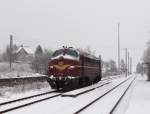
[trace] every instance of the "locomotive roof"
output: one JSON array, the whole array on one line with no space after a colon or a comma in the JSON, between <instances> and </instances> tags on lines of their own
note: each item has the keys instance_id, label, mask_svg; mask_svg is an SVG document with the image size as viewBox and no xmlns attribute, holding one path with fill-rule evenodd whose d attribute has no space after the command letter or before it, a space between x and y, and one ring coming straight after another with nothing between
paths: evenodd
<instances>
[{"instance_id":1,"label":"locomotive roof","mask_svg":"<svg viewBox=\"0 0 150 114\"><path fill-rule=\"evenodd\" d=\"M98 60L99 58L96 57L96 56L89 53L85 51L79 49L75 50L78 51L80 55L82 55L89 58Z\"/></svg>"},{"instance_id":2,"label":"locomotive roof","mask_svg":"<svg viewBox=\"0 0 150 114\"><path fill-rule=\"evenodd\" d=\"M80 54L78 55L82 55L88 58L93 59L99 60L99 58L94 55L91 54L87 52L82 50L83 49L76 49L72 47L68 48L66 47L64 47L57 50L63 49L67 49L71 50L76 51Z\"/></svg>"}]
</instances>

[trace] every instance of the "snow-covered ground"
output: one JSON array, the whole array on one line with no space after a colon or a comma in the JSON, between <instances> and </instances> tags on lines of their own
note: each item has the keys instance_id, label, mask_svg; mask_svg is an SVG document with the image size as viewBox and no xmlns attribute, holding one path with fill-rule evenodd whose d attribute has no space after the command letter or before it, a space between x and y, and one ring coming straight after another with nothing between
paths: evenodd
<instances>
[{"instance_id":1,"label":"snow-covered ground","mask_svg":"<svg viewBox=\"0 0 150 114\"><path fill-rule=\"evenodd\" d=\"M4 63L0 63L0 78L9 78L24 77L29 77L40 76L44 76L44 75L37 73L36 73L30 68L30 64L26 63L13 63L12 68L10 71L9 64L10 63L6 63L2 62Z\"/></svg>"},{"instance_id":2,"label":"snow-covered ground","mask_svg":"<svg viewBox=\"0 0 150 114\"><path fill-rule=\"evenodd\" d=\"M12 78L33 77L46 76L38 73L36 73L30 68L30 64L26 63L13 63L12 68L10 71L9 64L9 63L4 62L0 62L0 79ZM44 88L48 88L49 91L50 89L50 88L49 84L45 81L46 82L35 82L29 83L18 85L13 85L13 87L3 86L5 85L1 86L0 87L0 99L5 99L3 98L9 99L10 97L10 99L17 94L21 95L22 96L23 94L30 93L31 89L33 91L39 91L40 93L40 89Z\"/></svg>"},{"instance_id":3,"label":"snow-covered ground","mask_svg":"<svg viewBox=\"0 0 150 114\"><path fill-rule=\"evenodd\" d=\"M65 97L57 97L53 99L45 101L23 108L9 112L8 114L28 114L26 113L32 114L36 113L37 114L42 114L40 113L49 114L60 114L58 113L65 114L72 114L69 112L73 112L77 109L75 108L79 108L82 106L86 104L98 96L99 96L105 92L109 88L111 88L124 79L122 78L118 79L117 79L111 83L101 88L99 88L95 90L84 95L78 96L77 98ZM122 110L120 111L116 111L112 114L149 114L150 112L149 108L150 104L150 82L146 81L146 76L136 75L136 81L134 82L122 101L121 100L120 107L122 103ZM11 97L7 98L0 98L0 102L9 100L11 99L20 98L22 97L32 95L41 92L49 91L50 89L51 88L47 88L43 89L35 91L36 90L29 92L20 94L12 95ZM97 105L97 107L91 107L92 109L93 110L92 112L91 109L86 111L86 114L93 114L93 111L96 113L100 112L102 110L107 109L107 107L109 103L103 103L103 104L100 108L100 105ZM111 101L109 99L117 98L117 94L116 95L116 97L108 97L107 99L103 99L109 102ZM120 91L119 91L115 93L119 93L123 90L121 88L124 88L123 84L122 87L120 85ZM120 110L120 108L117 109ZM103 109L102 107L103 105Z\"/></svg>"},{"instance_id":4,"label":"snow-covered ground","mask_svg":"<svg viewBox=\"0 0 150 114\"><path fill-rule=\"evenodd\" d=\"M137 78L137 80L135 84L135 87L134 87L132 92L130 96L129 104L127 110L125 114L150 114L150 82L146 81L147 80L146 75L144 76L139 75Z\"/></svg>"},{"instance_id":5,"label":"snow-covered ground","mask_svg":"<svg viewBox=\"0 0 150 114\"><path fill-rule=\"evenodd\" d=\"M16 110L7 113L10 114L35 114L33 113L39 114L43 114L41 113L48 114L71 114L87 104L108 91L112 88L119 84L120 82L124 81L125 77L118 79L116 79L111 83L107 85L100 88L98 88L94 90L83 95L81 95L75 98L69 97L61 97L61 96L45 101L44 101L40 103L35 104L31 106L26 107ZM100 106L98 109L95 110L100 110ZM112 97L111 98L112 100Z\"/></svg>"},{"instance_id":6,"label":"snow-covered ground","mask_svg":"<svg viewBox=\"0 0 150 114\"><path fill-rule=\"evenodd\" d=\"M0 96L0 103L13 100L21 98L30 96L42 93L46 92L53 91L50 86L47 86L47 87L39 89L29 90L31 91L20 92L16 92L16 94L12 94L11 90L12 91L10 88L6 88L7 91L3 92L3 94L4 95Z\"/></svg>"},{"instance_id":7,"label":"snow-covered ground","mask_svg":"<svg viewBox=\"0 0 150 114\"><path fill-rule=\"evenodd\" d=\"M34 92L35 91L39 91L39 92L46 89L45 88L49 89L47 90L51 90L51 88L47 82L36 82L29 84L15 85L13 87L1 86L0 89L0 99L3 98L3 99L6 98L7 100L12 99L10 98L16 95L23 94L21 96L27 93L29 93L33 91Z\"/></svg>"},{"instance_id":8,"label":"snow-covered ground","mask_svg":"<svg viewBox=\"0 0 150 114\"><path fill-rule=\"evenodd\" d=\"M147 79L146 75L142 76L141 75L137 75L136 80L129 89L128 91L117 108L116 109L113 114L150 114L149 105L150 107L150 82L147 81Z\"/></svg>"}]
</instances>

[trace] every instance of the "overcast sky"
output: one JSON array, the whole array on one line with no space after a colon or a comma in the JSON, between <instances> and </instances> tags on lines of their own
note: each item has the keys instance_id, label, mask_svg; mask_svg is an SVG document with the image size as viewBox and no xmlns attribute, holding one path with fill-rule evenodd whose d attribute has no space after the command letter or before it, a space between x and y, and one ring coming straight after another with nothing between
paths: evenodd
<instances>
[{"instance_id":1,"label":"overcast sky","mask_svg":"<svg viewBox=\"0 0 150 114\"><path fill-rule=\"evenodd\" d=\"M117 60L117 23L120 22L121 53L122 58L124 58L124 48L127 47L134 59L134 65L139 61L142 56L146 43L150 38L150 1L148 0L0 0L0 45L1 51L9 42L9 35L13 33L14 39L14 43L18 44L23 44L29 46L33 49L36 45L40 44L44 47L49 48L56 49L64 45L84 48L88 45L91 46L91 49L96 51L96 55L101 54L104 60L112 59Z\"/></svg>"}]
</instances>

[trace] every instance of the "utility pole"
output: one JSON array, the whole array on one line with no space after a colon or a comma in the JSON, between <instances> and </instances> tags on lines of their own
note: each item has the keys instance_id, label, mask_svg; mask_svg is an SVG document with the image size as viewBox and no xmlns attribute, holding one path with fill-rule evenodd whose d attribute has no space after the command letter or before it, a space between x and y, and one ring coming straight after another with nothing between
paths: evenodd
<instances>
[{"instance_id":1,"label":"utility pole","mask_svg":"<svg viewBox=\"0 0 150 114\"><path fill-rule=\"evenodd\" d=\"M99 57L99 75L102 76L102 58L100 54Z\"/></svg>"},{"instance_id":2,"label":"utility pole","mask_svg":"<svg viewBox=\"0 0 150 114\"><path fill-rule=\"evenodd\" d=\"M120 23L118 23L118 71L120 75Z\"/></svg>"},{"instance_id":3,"label":"utility pole","mask_svg":"<svg viewBox=\"0 0 150 114\"><path fill-rule=\"evenodd\" d=\"M130 72L130 53L128 51L128 76Z\"/></svg>"},{"instance_id":4,"label":"utility pole","mask_svg":"<svg viewBox=\"0 0 150 114\"><path fill-rule=\"evenodd\" d=\"M130 74L132 74L132 57L130 55Z\"/></svg>"},{"instance_id":5,"label":"utility pole","mask_svg":"<svg viewBox=\"0 0 150 114\"><path fill-rule=\"evenodd\" d=\"M128 59L127 61L128 56L127 58L128 55L127 48L125 48L125 60L126 72L126 78L128 74L128 61L127 63Z\"/></svg>"},{"instance_id":6,"label":"utility pole","mask_svg":"<svg viewBox=\"0 0 150 114\"><path fill-rule=\"evenodd\" d=\"M10 62L9 60L10 68L11 70L12 66L12 54L13 48L12 50L13 46L13 37L14 36L10 35Z\"/></svg>"}]
</instances>

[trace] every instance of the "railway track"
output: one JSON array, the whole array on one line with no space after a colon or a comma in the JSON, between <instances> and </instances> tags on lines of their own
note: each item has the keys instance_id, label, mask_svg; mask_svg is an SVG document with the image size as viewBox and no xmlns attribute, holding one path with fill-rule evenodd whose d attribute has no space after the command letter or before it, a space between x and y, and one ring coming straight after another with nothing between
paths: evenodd
<instances>
[{"instance_id":1,"label":"railway track","mask_svg":"<svg viewBox=\"0 0 150 114\"><path fill-rule=\"evenodd\" d=\"M98 113L109 114L113 114L114 112L114 111L119 104L126 93L132 84L134 82L135 78L131 80L129 79L126 80L117 85L110 90L108 91L104 94L95 99L94 100L83 107L79 109L75 112L72 114L85 114L90 111L87 111L91 109L88 109L88 108L100 100L104 97L111 93L111 92L115 90L122 85L126 83L128 83L127 87L125 88L123 92L119 97L120 98L116 100L114 104L107 104L110 105L114 105L108 108L106 109L108 110L103 109L106 110ZM97 105L99 106L100 109L102 104L103 106L104 104L102 103L107 103L105 102L101 102L101 105ZM92 113L97 113L93 111ZM109 96L112 97L114 96ZM105 99L104 101L106 101ZM106 98L107 100L107 97Z\"/></svg>"},{"instance_id":2,"label":"railway track","mask_svg":"<svg viewBox=\"0 0 150 114\"><path fill-rule=\"evenodd\" d=\"M61 111L61 114L95 114L111 114L111 112L115 105L117 105L117 102L119 102L117 98L120 98L124 92L131 84L131 82L135 79L132 77L128 77L127 79L123 78L122 79L118 79L109 84L102 87L96 89L87 93L83 94L80 96L74 98L68 98L69 100L65 99L61 101L64 102L64 104L63 104L59 106L61 107L54 111L50 111L50 113L53 112L55 112L55 114L60 114ZM97 109L94 107L96 104L98 108ZM98 102L102 102L101 103L97 105L97 104ZM69 106L68 108L68 104L67 102L69 102ZM98 112L94 111L97 110L98 110ZM121 92L121 94L117 94ZM69 101L70 99L72 101ZM110 102L113 101L113 103ZM113 97L115 96L116 98ZM105 105L106 103L106 107ZM66 105L65 103L66 102Z\"/></svg>"},{"instance_id":3,"label":"railway track","mask_svg":"<svg viewBox=\"0 0 150 114\"><path fill-rule=\"evenodd\" d=\"M59 93L55 95L52 95L51 94L56 92L58 91L49 91L51 92L46 92L41 94L33 95L31 96L18 99L5 102L1 103L0 104L0 113L4 113L14 110L25 107L26 106L33 105L31 104L39 103L39 102L47 100L53 98L57 97L62 95L62 93ZM103 84L103 85L96 87L98 88L104 85L106 85L106 83ZM36 99L38 100L34 100L35 97L37 97ZM46 97L43 98L43 96L44 96L46 95ZM42 98L38 98L41 96L42 96ZM29 100L30 98L30 101L25 101L28 100ZM47 96L48 95L49 95L51 96ZM17 103L18 105L16 105ZM19 101L19 104L18 103Z\"/></svg>"},{"instance_id":4,"label":"railway track","mask_svg":"<svg viewBox=\"0 0 150 114\"><path fill-rule=\"evenodd\" d=\"M123 76L121 75L116 75L118 76L114 76L108 77L110 76L102 78L102 80L115 79Z\"/></svg>"},{"instance_id":5,"label":"railway track","mask_svg":"<svg viewBox=\"0 0 150 114\"><path fill-rule=\"evenodd\" d=\"M110 114L113 114L115 110L125 95L133 83L135 79L135 77L128 86L120 97L112 108L110 112Z\"/></svg>"},{"instance_id":6,"label":"railway track","mask_svg":"<svg viewBox=\"0 0 150 114\"><path fill-rule=\"evenodd\" d=\"M63 93L61 93L63 92L59 93L56 91L51 91L49 92L48 92L40 94L34 95L27 97L22 98L14 100L1 103L0 104L0 114L7 113L7 112L15 110L21 108L37 103L47 100L60 96L62 96ZM110 83L111 82L109 81L113 79L108 78L110 79L106 79L99 83L101 83L101 85L94 87L95 88L90 90L93 90L97 88L99 88ZM86 92L80 92L78 96L83 94L86 93ZM110 82L102 83L103 81L107 81L107 80ZM88 90L86 91L89 92L91 91ZM116 79L116 78L117 77L113 78Z\"/></svg>"},{"instance_id":7,"label":"railway track","mask_svg":"<svg viewBox=\"0 0 150 114\"><path fill-rule=\"evenodd\" d=\"M58 92L56 91L48 91L50 92L46 92L38 94L25 97L17 99L4 102L0 103L0 106L12 103L20 101L25 100L36 97L43 95L49 94L54 92Z\"/></svg>"},{"instance_id":8,"label":"railway track","mask_svg":"<svg viewBox=\"0 0 150 114\"><path fill-rule=\"evenodd\" d=\"M47 100L57 97L62 95L64 93L58 93L58 91L49 91L51 92L47 92L39 94L26 97L22 98L9 101L1 103L0 104L0 114L6 113L10 111L17 110L15 109L23 108L23 107L31 105L37 103ZM102 87L102 86L107 84L108 83L103 83L103 84L97 87L97 88ZM55 93L57 94L55 95L50 95L54 93ZM42 96L42 98L38 98L41 96ZM45 97L43 99L43 96L47 96ZM84 93L80 93L80 95L82 94ZM30 99L30 101L26 101L28 100ZM33 99L36 98L36 100Z\"/></svg>"},{"instance_id":9,"label":"railway track","mask_svg":"<svg viewBox=\"0 0 150 114\"><path fill-rule=\"evenodd\" d=\"M65 97L76 97L80 95L85 94L96 89L104 86L111 83L111 81L110 80L107 80L103 81L100 83L94 86L90 86L78 89L81 91L75 90L74 91L79 91L74 93L76 94L68 94L72 92L73 91L69 92L65 93L60 96ZM106 81L106 82L105 83L105 81ZM87 88L87 89L86 90L86 88Z\"/></svg>"},{"instance_id":10,"label":"railway track","mask_svg":"<svg viewBox=\"0 0 150 114\"><path fill-rule=\"evenodd\" d=\"M18 99L5 102L1 103L0 104L0 114L1 114L14 110L27 106L37 103L39 103L39 102L54 98L59 96L63 93L59 93L56 91L49 91L51 92L46 92L41 94L33 95L31 96Z\"/></svg>"},{"instance_id":11,"label":"railway track","mask_svg":"<svg viewBox=\"0 0 150 114\"><path fill-rule=\"evenodd\" d=\"M86 93L94 90L99 88L103 86L111 83L113 79L114 80L118 78L120 78L120 76L115 76L117 77L110 77L102 79L98 84L94 84L94 86L89 85L92 87L89 88L89 86L83 88L83 91L81 87L81 91L79 92L74 93L76 94L70 94L68 93L62 94L62 97L77 97L78 96ZM87 87L88 89L86 89ZM76 90L75 89L75 91L76 91Z\"/></svg>"}]
</instances>

